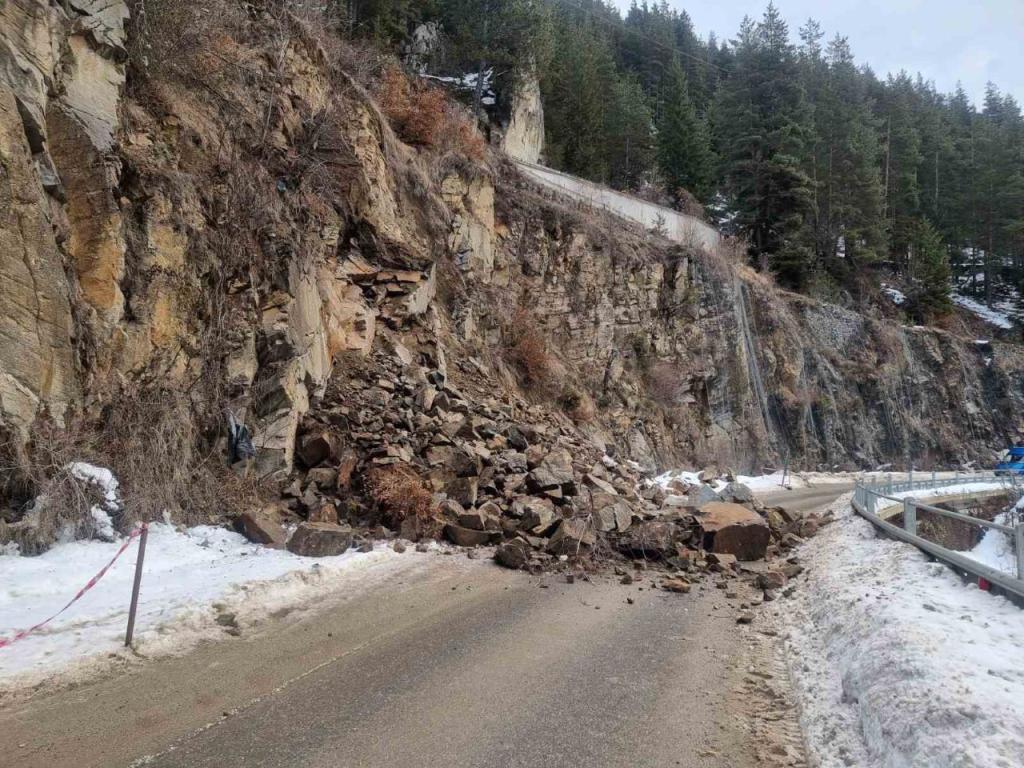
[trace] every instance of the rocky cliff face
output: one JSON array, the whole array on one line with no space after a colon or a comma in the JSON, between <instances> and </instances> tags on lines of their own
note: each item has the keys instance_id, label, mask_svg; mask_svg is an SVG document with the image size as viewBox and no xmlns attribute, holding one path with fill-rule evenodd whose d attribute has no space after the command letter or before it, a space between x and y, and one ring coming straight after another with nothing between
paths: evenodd
<instances>
[{"instance_id":1,"label":"rocky cliff face","mask_svg":"<svg viewBox=\"0 0 1024 768\"><path fill-rule=\"evenodd\" d=\"M183 486L219 474L227 456L225 410L248 426L256 452L252 474L287 486L308 437L329 433L330 455L349 479L375 467L404 464L446 490L445 461L424 452L463 430L453 415L485 420L469 429L483 444L523 421L548 446L562 445L590 463L606 451L648 467L713 462L743 470L788 460L795 466L982 460L1021 431L1023 353L1013 344L979 344L935 329L908 328L782 292L722 254L687 250L606 215L579 209L534 187L496 156L483 164L457 152L409 148L398 139L336 42L282 4L147 4L145 19L133 19L118 2L53 4L39 0L9 0L0 11L0 422L13 443L28 444L40 420L99 434L114 424L138 433L142 452L173 443L181 452L161 454ZM523 366L526 337L547 370L539 385ZM91 453L115 467L126 460L108 445L89 444Z\"/></svg>"}]
</instances>

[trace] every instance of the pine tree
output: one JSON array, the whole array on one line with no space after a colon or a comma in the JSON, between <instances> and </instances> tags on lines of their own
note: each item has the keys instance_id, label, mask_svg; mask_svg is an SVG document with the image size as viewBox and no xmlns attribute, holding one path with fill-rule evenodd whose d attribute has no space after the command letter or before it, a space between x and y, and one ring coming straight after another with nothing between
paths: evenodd
<instances>
[{"instance_id":1,"label":"pine tree","mask_svg":"<svg viewBox=\"0 0 1024 768\"><path fill-rule=\"evenodd\" d=\"M672 62L663 89L662 108L658 126L658 158L660 170L664 178L667 192L678 202L684 189L703 201L709 195L712 165L708 138L704 124L698 117L690 98L687 77L677 56Z\"/></svg>"},{"instance_id":2,"label":"pine tree","mask_svg":"<svg viewBox=\"0 0 1024 768\"><path fill-rule=\"evenodd\" d=\"M609 145L610 106L608 96L615 87L617 76L612 50L606 37L588 21L584 20L575 26L561 26L555 44L559 54L542 78L542 94L545 105L545 123L548 140L547 153L551 165L576 175L604 182L610 178Z\"/></svg>"},{"instance_id":3,"label":"pine tree","mask_svg":"<svg viewBox=\"0 0 1024 768\"><path fill-rule=\"evenodd\" d=\"M950 298L950 271L947 248L943 242L940 234L927 220L917 219L908 225L908 250L909 272L913 287L910 296L910 309L915 315L918 321L925 322L948 313L952 306Z\"/></svg>"},{"instance_id":4,"label":"pine tree","mask_svg":"<svg viewBox=\"0 0 1024 768\"><path fill-rule=\"evenodd\" d=\"M818 231L815 240L819 255L833 275L842 280L879 258L885 249L882 215L882 189L879 171L879 146L866 86L855 66L847 39L837 36L828 44L826 76L819 93L815 124L818 137L816 157L819 166L817 192Z\"/></svg>"},{"instance_id":5,"label":"pine tree","mask_svg":"<svg viewBox=\"0 0 1024 768\"><path fill-rule=\"evenodd\" d=\"M722 90L716 117L727 187L735 208L737 225L750 239L752 256L762 269L770 266L786 284L799 288L811 279L813 256L807 218L812 208L812 181L803 170L810 120L793 48L789 43L787 27L774 5L769 5L762 21L756 25L745 18L737 40L733 71Z\"/></svg>"},{"instance_id":6,"label":"pine tree","mask_svg":"<svg viewBox=\"0 0 1024 768\"><path fill-rule=\"evenodd\" d=\"M629 74L621 74L616 77L611 94L612 105L607 125L607 149L609 161L609 184L618 189L637 189L648 177L654 164L654 142L652 134L652 117L647 98L637 78Z\"/></svg>"}]
</instances>

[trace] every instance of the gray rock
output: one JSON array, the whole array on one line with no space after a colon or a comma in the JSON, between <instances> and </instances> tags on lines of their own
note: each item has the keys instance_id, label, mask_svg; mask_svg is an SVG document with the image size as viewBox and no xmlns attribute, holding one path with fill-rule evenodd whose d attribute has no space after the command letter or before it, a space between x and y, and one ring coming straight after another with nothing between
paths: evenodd
<instances>
[{"instance_id":1,"label":"gray rock","mask_svg":"<svg viewBox=\"0 0 1024 768\"><path fill-rule=\"evenodd\" d=\"M737 503L751 503L755 500L752 490L744 484L736 482L730 482L723 490L720 495L723 499Z\"/></svg>"},{"instance_id":2,"label":"gray rock","mask_svg":"<svg viewBox=\"0 0 1024 768\"><path fill-rule=\"evenodd\" d=\"M529 563L532 556L532 547L530 543L522 539L516 538L497 547L494 558L497 563L507 568L516 569L522 569Z\"/></svg>"},{"instance_id":3,"label":"gray rock","mask_svg":"<svg viewBox=\"0 0 1024 768\"><path fill-rule=\"evenodd\" d=\"M299 525L287 543L287 549L295 554L310 557L320 557L338 555L348 550L352 543L353 534L351 527L330 523L304 522Z\"/></svg>"},{"instance_id":4,"label":"gray rock","mask_svg":"<svg viewBox=\"0 0 1024 768\"><path fill-rule=\"evenodd\" d=\"M478 495L478 480L474 477L463 477L454 479L446 484L444 489L450 498L458 503L463 507L468 508L475 506Z\"/></svg>"}]
</instances>

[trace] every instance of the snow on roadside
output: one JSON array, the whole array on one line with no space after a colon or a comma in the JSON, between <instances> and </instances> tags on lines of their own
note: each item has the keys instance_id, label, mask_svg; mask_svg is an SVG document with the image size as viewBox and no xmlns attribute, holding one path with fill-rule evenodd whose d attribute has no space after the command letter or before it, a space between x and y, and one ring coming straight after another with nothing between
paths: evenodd
<instances>
[{"instance_id":1,"label":"snow on roadside","mask_svg":"<svg viewBox=\"0 0 1024 768\"><path fill-rule=\"evenodd\" d=\"M976 546L962 554L982 564L1005 573L1013 577L1017 577L1017 562L1014 544L1012 537L1003 531L987 529ZM995 517L994 522L1007 524L1009 516L1006 512Z\"/></svg>"},{"instance_id":2,"label":"snow on roadside","mask_svg":"<svg viewBox=\"0 0 1024 768\"><path fill-rule=\"evenodd\" d=\"M826 768L856 766L860 768L989 768L1019 766L1024 749L1024 685L1024 612L1008 601L978 589L909 545L878 537L872 525L852 512L848 493L831 506L837 518L799 551L806 570L791 598L771 604L773 619L785 640L793 682L803 703L801 718L814 764Z\"/></svg>"},{"instance_id":3,"label":"snow on roadside","mask_svg":"<svg viewBox=\"0 0 1024 768\"><path fill-rule=\"evenodd\" d=\"M399 555L381 545L369 554L352 551L335 557L308 558L251 544L239 534L222 528L202 526L182 531L166 524L151 524L146 554L136 632L136 649L143 657L183 652L205 638L222 634L226 625L252 626L279 609L322 595L326 581L332 586L353 581L365 586L365 581L384 576L397 562L426 557L415 553ZM137 549L134 542L99 583L59 617L37 632L0 651L0 685L19 686L69 672L113 654L121 654ZM0 637L9 637L55 613L112 558L121 542L79 541L60 544L38 557L0 556Z\"/></svg>"}]
</instances>

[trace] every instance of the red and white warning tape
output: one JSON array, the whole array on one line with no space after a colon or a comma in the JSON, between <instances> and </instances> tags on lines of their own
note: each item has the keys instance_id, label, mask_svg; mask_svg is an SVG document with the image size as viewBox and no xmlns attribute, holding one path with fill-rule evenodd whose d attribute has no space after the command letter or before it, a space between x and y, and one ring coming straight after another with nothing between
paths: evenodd
<instances>
[{"instance_id":1,"label":"red and white warning tape","mask_svg":"<svg viewBox=\"0 0 1024 768\"><path fill-rule=\"evenodd\" d=\"M9 638L0 638L0 649L13 644L41 628L67 610L70 606L76 602L102 578L124 552L135 538L139 536L147 526L142 525L133 529L110 561L78 591L72 599L58 611L48 618L29 628L19 631Z\"/></svg>"}]
</instances>

